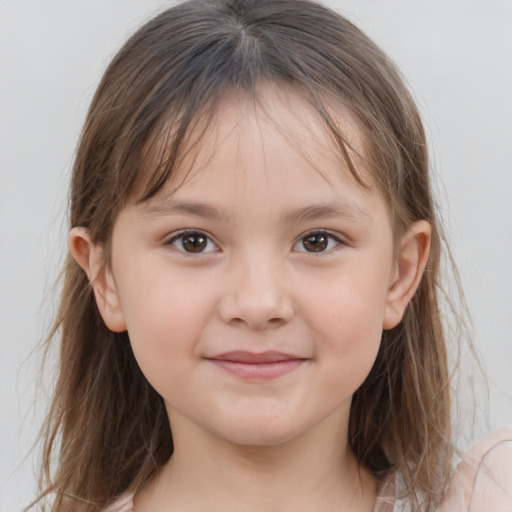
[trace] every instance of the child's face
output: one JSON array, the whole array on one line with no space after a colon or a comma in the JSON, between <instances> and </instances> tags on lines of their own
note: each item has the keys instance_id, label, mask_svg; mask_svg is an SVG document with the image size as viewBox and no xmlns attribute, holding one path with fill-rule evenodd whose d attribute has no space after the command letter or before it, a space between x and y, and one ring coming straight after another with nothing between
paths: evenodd
<instances>
[{"instance_id":1,"label":"child's face","mask_svg":"<svg viewBox=\"0 0 512 512\"><path fill-rule=\"evenodd\" d=\"M366 190L356 183L335 153L319 120L298 98L288 100L287 105L271 96L266 106L285 128L287 135L247 105L233 103L222 106L215 125L198 147L191 173L180 187L173 188L183 173L148 202L124 208L114 226L110 282L115 291L111 310L117 310L117 330L126 327L140 368L165 401L173 429L194 425L201 431L246 445L274 445L300 436L323 424L337 429L348 423L351 396L368 375L377 354L383 328L391 327L390 296L398 271L394 260L392 228L387 208L378 190Z\"/></svg>"}]
</instances>

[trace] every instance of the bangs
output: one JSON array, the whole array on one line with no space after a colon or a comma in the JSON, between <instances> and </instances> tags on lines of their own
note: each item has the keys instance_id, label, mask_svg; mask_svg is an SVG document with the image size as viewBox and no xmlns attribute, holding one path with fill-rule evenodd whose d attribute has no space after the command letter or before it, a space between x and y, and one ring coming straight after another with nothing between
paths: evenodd
<instances>
[{"instance_id":1,"label":"bangs","mask_svg":"<svg viewBox=\"0 0 512 512\"><path fill-rule=\"evenodd\" d=\"M352 112L339 101L325 101L316 93L285 83L267 83L253 84L252 90L236 90L232 87L225 92L221 89L207 98L203 95L190 101L184 111L177 114L175 110L163 115L156 127L148 136L137 166L137 171L130 192L130 198L137 203L149 200L161 190L170 180L174 181L172 187L175 191L185 182L190 172L197 167L198 151L205 152L205 136L211 137L216 131L219 109L235 107L240 110L240 120L253 116L257 123L256 130L266 124L277 130L292 149L326 180L330 181L313 157L308 154L307 148L313 145L321 148L324 153L332 156L335 166L340 169L340 175L346 174L367 190L373 189L374 180L368 170L372 167L365 157L365 142L358 122ZM301 118L296 117L296 123L286 124L273 113L273 101L281 103L293 114L298 103L308 108L317 119L313 126L306 126ZM312 135L306 138L294 127L301 125ZM217 140L209 150L213 156L220 141ZM208 155L198 168L209 161Z\"/></svg>"},{"instance_id":2,"label":"bangs","mask_svg":"<svg viewBox=\"0 0 512 512\"><path fill-rule=\"evenodd\" d=\"M107 70L98 90L93 115L102 125L93 127L97 133L103 133L111 147L109 161L98 167L105 175L105 182L114 181L109 204L117 214L129 199L146 200L158 192L200 139L213 119L221 101L233 94L245 93L258 104L259 91L267 84L277 89L283 87L295 90L317 111L327 127L336 149L358 184L368 186L350 158L356 151L347 141L339 127L338 114L331 104L343 105L359 119L363 127L368 126L368 102L373 95L363 90L373 87L361 82L357 69L367 57L364 45L357 49L358 55L353 54L355 48L347 48L338 24L341 20L349 38L358 30L343 19L332 19L332 13L314 4L304 3L308 10L330 29L330 55L319 52L318 48L326 45L326 39L310 32L309 21L293 16L296 23L290 24L291 9L299 8L303 3L277 2L263 6L256 2L246 8L244 3L202 2L188 2L172 8L148 23L126 43Z\"/></svg>"}]
</instances>

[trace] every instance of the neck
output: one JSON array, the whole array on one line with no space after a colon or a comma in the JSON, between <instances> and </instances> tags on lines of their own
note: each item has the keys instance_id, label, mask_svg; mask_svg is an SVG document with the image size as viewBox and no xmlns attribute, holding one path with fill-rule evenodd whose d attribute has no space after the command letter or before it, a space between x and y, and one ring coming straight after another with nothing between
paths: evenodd
<instances>
[{"instance_id":1,"label":"neck","mask_svg":"<svg viewBox=\"0 0 512 512\"><path fill-rule=\"evenodd\" d=\"M272 446L240 446L203 431L193 424L178 421L173 430L175 451L169 463L162 469L154 482L137 495L135 507L138 512L149 510L156 512L171 510L192 512L208 510L212 511L238 510L246 512L289 512L327 510L371 511L375 500L375 483L373 477L359 465L347 442L343 443L338 440L347 439L347 425L333 431L330 425L320 424L298 438ZM165 508L158 507L165 503Z\"/></svg>"}]
</instances>

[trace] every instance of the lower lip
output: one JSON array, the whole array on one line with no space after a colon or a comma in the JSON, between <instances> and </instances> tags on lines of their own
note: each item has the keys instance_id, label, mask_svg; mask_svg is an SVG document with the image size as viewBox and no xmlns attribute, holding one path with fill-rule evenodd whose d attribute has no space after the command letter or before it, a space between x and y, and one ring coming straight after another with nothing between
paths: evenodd
<instances>
[{"instance_id":1,"label":"lower lip","mask_svg":"<svg viewBox=\"0 0 512 512\"><path fill-rule=\"evenodd\" d=\"M232 374L245 379L252 380L268 380L275 379L293 371L306 361L303 359L295 359L272 362L260 363L249 363L226 360L209 359L211 362Z\"/></svg>"}]
</instances>

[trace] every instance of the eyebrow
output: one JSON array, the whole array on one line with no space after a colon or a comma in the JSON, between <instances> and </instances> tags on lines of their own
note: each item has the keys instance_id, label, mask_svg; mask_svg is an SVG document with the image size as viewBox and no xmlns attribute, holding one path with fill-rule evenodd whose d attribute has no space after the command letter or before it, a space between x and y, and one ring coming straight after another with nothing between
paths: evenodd
<instances>
[{"instance_id":1,"label":"eyebrow","mask_svg":"<svg viewBox=\"0 0 512 512\"><path fill-rule=\"evenodd\" d=\"M334 202L325 204L311 205L307 207L289 211L284 216L284 220L287 222L299 221L300 222L325 219L332 217L339 217L360 222L372 223L371 218L368 212L358 205L353 203L347 204Z\"/></svg>"},{"instance_id":2,"label":"eyebrow","mask_svg":"<svg viewBox=\"0 0 512 512\"><path fill-rule=\"evenodd\" d=\"M183 214L190 215L201 218L206 218L219 219L227 221L229 216L222 212L214 206L199 202L194 202L174 201L170 200L153 204L145 210L143 216L149 220L164 215L170 215Z\"/></svg>"},{"instance_id":3,"label":"eyebrow","mask_svg":"<svg viewBox=\"0 0 512 512\"><path fill-rule=\"evenodd\" d=\"M372 223L371 217L367 211L358 205L353 203L348 203L332 202L324 204L315 204L302 208L293 209L284 213L283 217L283 221L287 223L302 222L338 217L363 223ZM200 218L204 218L229 222L230 215L212 205L200 202L168 200L153 204L144 211L143 216L146 220L150 220L156 217L167 215L185 214Z\"/></svg>"}]
</instances>

